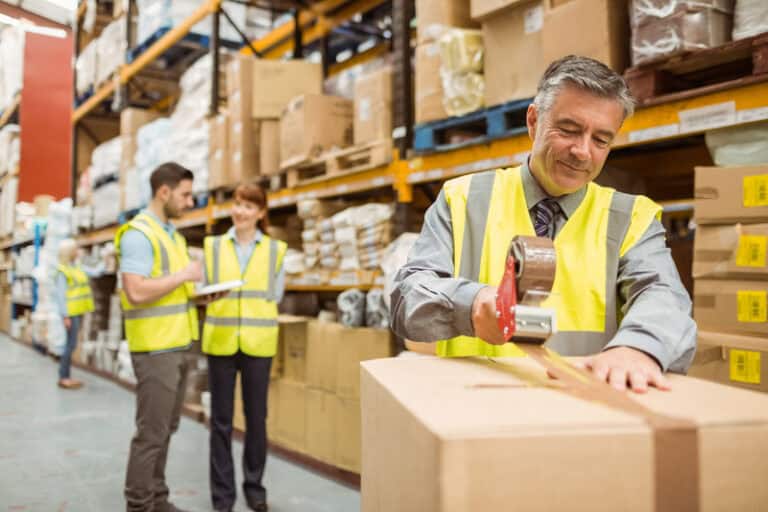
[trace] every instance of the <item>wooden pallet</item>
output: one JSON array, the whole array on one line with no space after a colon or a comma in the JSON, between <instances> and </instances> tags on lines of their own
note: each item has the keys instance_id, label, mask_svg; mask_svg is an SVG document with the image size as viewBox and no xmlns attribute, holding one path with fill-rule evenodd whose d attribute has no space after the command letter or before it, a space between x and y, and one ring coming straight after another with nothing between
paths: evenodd
<instances>
[{"instance_id":1,"label":"wooden pallet","mask_svg":"<svg viewBox=\"0 0 768 512\"><path fill-rule=\"evenodd\" d=\"M685 52L627 69L623 76L639 105L644 106L683 99L768 79L768 34L762 34L754 37L728 43L715 48Z\"/></svg>"},{"instance_id":2,"label":"wooden pallet","mask_svg":"<svg viewBox=\"0 0 768 512\"><path fill-rule=\"evenodd\" d=\"M285 163L281 174L270 178L270 189L292 188L296 186L321 181L330 177L357 173L385 165L391 162L393 145L391 138L365 144L327 152L314 159L299 159Z\"/></svg>"}]
</instances>

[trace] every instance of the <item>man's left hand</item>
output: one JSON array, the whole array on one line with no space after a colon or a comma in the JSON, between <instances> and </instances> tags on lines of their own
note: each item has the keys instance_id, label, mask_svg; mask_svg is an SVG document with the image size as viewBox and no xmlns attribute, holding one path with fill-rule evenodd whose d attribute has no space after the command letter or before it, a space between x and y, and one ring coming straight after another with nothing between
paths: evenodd
<instances>
[{"instance_id":1,"label":"man's left hand","mask_svg":"<svg viewBox=\"0 0 768 512\"><path fill-rule=\"evenodd\" d=\"M219 292L198 296L193 299L196 305L205 306L215 301L225 297L231 292L229 291L222 291L224 292Z\"/></svg>"},{"instance_id":2,"label":"man's left hand","mask_svg":"<svg viewBox=\"0 0 768 512\"><path fill-rule=\"evenodd\" d=\"M638 350L628 347L617 347L584 359L579 365L590 371L600 380L606 382L619 391L624 391L628 388L637 393L643 393L647 392L649 385L665 391L670 389L670 384L663 374L659 365L654 358Z\"/></svg>"}]
</instances>

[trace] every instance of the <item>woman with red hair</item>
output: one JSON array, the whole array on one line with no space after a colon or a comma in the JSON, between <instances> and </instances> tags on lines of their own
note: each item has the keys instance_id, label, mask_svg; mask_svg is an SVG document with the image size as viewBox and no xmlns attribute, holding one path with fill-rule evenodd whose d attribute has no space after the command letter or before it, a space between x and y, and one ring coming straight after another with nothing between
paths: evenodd
<instances>
[{"instance_id":1,"label":"woman with red hair","mask_svg":"<svg viewBox=\"0 0 768 512\"><path fill-rule=\"evenodd\" d=\"M256 184L242 184L235 189L234 204L231 213L233 227L223 235L206 237L204 242L206 281L211 284L241 279L245 284L222 299L207 305L201 349L208 355L209 381L211 395L210 478L213 508L217 511L231 511L237 499L231 445L234 393L237 371L241 374L242 395L246 428L243 461L243 489L249 509L262 512L267 510L266 490L262 483L267 451L266 421L268 388L272 358L276 354L278 338L277 306L282 297L284 286L283 260L287 244L267 236L268 218L267 196L262 187Z\"/></svg>"}]
</instances>

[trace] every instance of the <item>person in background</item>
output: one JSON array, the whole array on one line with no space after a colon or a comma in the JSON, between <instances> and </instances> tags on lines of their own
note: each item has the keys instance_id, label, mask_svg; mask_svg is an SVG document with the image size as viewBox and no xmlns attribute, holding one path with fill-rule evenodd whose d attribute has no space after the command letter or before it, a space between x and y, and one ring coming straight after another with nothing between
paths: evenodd
<instances>
[{"instance_id":1,"label":"person in background","mask_svg":"<svg viewBox=\"0 0 768 512\"><path fill-rule=\"evenodd\" d=\"M71 378L71 358L76 348L83 315L94 311L94 303L88 275L76 262L78 248L76 242L72 239L63 239L59 246L59 258L58 271L56 279L56 295L59 314L62 318L66 333L66 343L60 359L58 386L65 389L76 389L82 387L82 382Z\"/></svg>"},{"instance_id":2,"label":"person in background","mask_svg":"<svg viewBox=\"0 0 768 512\"><path fill-rule=\"evenodd\" d=\"M192 187L193 175L191 171L175 163L166 163L159 166L150 177L152 196L148 207L119 229L115 237L115 244L122 280L121 300L125 323L125 330L137 383L136 433L131 442L124 492L129 512L180 512L178 508L168 501L169 491L165 481L165 468L171 435L177 431L186 387L187 367L187 352L193 340L198 339L198 322L193 283L203 280L202 265L200 261L190 261L185 240L170 221L178 218L193 205ZM206 300L214 300L218 297L208 296Z\"/></svg>"},{"instance_id":3,"label":"person in background","mask_svg":"<svg viewBox=\"0 0 768 512\"><path fill-rule=\"evenodd\" d=\"M235 191L231 228L225 235L206 237L204 244L206 282L212 284L240 279L246 284L224 298L207 306L201 349L208 355L209 383L211 395L210 462L210 479L213 508L217 511L232 511L236 498L236 490L231 445L234 394L237 371L241 373L242 393L246 428L243 459L243 490L249 509L261 512L267 511L267 494L262 482L266 460L267 446L266 426L267 396L272 359L277 349L278 335L277 306L282 298L284 287L283 258L287 248L285 243L267 236L267 201L265 191L257 184L241 184Z\"/></svg>"}]
</instances>

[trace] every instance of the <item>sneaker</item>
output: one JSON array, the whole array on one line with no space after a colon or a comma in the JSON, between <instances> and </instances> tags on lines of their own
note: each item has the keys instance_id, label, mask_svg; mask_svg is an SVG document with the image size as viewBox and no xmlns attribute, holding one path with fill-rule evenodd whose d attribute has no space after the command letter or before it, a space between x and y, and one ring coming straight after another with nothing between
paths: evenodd
<instances>
[{"instance_id":1,"label":"sneaker","mask_svg":"<svg viewBox=\"0 0 768 512\"><path fill-rule=\"evenodd\" d=\"M63 389L72 389L72 390L81 388L83 386L82 382L77 381L73 379L62 379L58 381L58 386Z\"/></svg>"}]
</instances>

